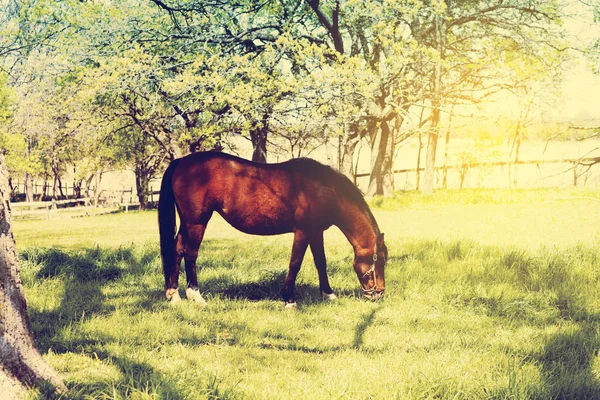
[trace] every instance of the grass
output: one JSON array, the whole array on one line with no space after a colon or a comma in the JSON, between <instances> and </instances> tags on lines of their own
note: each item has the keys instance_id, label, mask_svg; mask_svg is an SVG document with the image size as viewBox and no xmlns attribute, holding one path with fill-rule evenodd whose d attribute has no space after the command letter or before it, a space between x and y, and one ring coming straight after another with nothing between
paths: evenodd
<instances>
[{"instance_id":1,"label":"grass","mask_svg":"<svg viewBox=\"0 0 600 400\"><path fill-rule=\"evenodd\" d=\"M62 374L70 390L66 398L97 399L273 399L285 398L354 399L503 399L600 398L600 283L599 194L591 190L438 192L427 198L409 192L391 200L374 199L374 213L386 235L391 258L386 269L386 300L377 303L363 302L351 264L352 249L334 227L325 236L331 284L339 298L335 303L322 301L312 257L308 254L298 280L299 309L295 312L284 311L280 291L289 258L292 236L256 237L240 234L217 217L210 223L198 262L205 268L199 275L201 288L210 304L204 309L185 301L173 306L164 302L154 211L52 221L16 221L13 226L21 256L21 269L37 344L50 363Z\"/></svg>"}]
</instances>

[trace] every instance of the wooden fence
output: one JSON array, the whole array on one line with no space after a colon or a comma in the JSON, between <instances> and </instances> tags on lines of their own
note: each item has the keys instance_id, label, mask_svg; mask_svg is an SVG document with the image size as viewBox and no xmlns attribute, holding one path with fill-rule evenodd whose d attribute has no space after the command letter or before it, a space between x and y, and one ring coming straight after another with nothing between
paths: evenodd
<instances>
[{"instance_id":1,"label":"wooden fence","mask_svg":"<svg viewBox=\"0 0 600 400\"><path fill-rule=\"evenodd\" d=\"M539 169L543 165L566 165L556 175L571 173L571 184L576 186L582 183L582 174L588 171L594 165L600 163L600 157L587 157L585 158L550 160L524 160L517 162L497 162L475 163L446 166L438 166L434 169L438 175L445 170L449 173L458 171L462 180L469 171L483 170L497 168L503 168L507 187L512 187L514 182L507 182L515 177L510 170L513 166L535 166ZM80 214L85 215L90 211L90 207L93 202L92 198L81 198L53 201L12 202L13 216L24 218L28 216L50 219L52 214L65 208L75 206L83 206ZM139 206L138 199L134 194L134 190L131 188L123 190L103 190L98 198L100 206L111 210L118 209L126 211ZM403 188L397 175L404 175L406 180L410 177L415 179L417 168L409 168L407 169L397 169L393 171L396 176L396 189L415 189L407 186ZM159 191L151 190L148 199L150 204L158 203ZM355 176L360 187L364 187L362 179L369 177L370 173L360 173ZM548 177L541 176L537 178L542 180ZM424 172L424 168L419 168L419 172ZM97 211L93 214L101 213L103 211Z\"/></svg>"},{"instance_id":2,"label":"wooden fence","mask_svg":"<svg viewBox=\"0 0 600 400\"><path fill-rule=\"evenodd\" d=\"M498 161L496 162L468 163L456 165L442 166L436 166L435 170L437 174L444 171L458 171L462 178L469 172L487 170L498 168L504 169L504 174L506 179L504 186L513 187L515 183L510 181L517 179L514 174L511 168L517 166L536 166L538 170L544 165L566 165L562 170L552 172L544 177L540 172L536 178L541 181L558 176L563 176L570 173L572 185L577 186L581 183L581 179L584 173L587 173L593 165L600 163L600 157L586 157L582 158L563 159L549 160L521 160L517 162ZM408 181L408 175L413 173L416 178L417 168L409 168L405 169L397 169L393 171L394 175L405 175ZM363 183L359 179L370 177L370 173L358 173L356 176L357 185ZM419 168L418 171L423 172L426 168ZM435 186L440 188L440 185Z\"/></svg>"},{"instance_id":3,"label":"wooden fence","mask_svg":"<svg viewBox=\"0 0 600 400\"><path fill-rule=\"evenodd\" d=\"M61 208L80 205L86 208L90 206L90 198L80 198L78 199L50 201L22 202L10 202L13 217L25 218L27 216L34 216L49 219L51 218L51 214Z\"/></svg>"}]
</instances>

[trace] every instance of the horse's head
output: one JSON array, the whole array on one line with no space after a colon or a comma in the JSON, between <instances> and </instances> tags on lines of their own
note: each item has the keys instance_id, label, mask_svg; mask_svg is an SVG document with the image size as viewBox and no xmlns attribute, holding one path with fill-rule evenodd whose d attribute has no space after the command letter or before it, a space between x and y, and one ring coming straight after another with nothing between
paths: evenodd
<instances>
[{"instance_id":1,"label":"horse's head","mask_svg":"<svg viewBox=\"0 0 600 400\"><path fill-rule=\"evenodd\" d=\"M385 289L385 283L384 268L388 258L388 251L384 241L384 233L378 235L374 252L371 257L356 257L354 267L364 293L364 297L370 300L377 300L383 297Z\"/></svg>"}]
</instances>

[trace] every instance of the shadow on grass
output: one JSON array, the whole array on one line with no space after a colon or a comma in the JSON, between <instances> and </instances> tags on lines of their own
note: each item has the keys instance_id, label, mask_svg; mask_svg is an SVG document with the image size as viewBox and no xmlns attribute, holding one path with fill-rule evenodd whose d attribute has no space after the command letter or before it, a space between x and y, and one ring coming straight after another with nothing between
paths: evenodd
<instances>
[{"instance_id":1,"label":"shadow on grass","mask_svg":"<svg viewBox=\"0 0 600 400\"><path fill-rule=\"evenodd\" d=\"M149 364L137 362L129 358L113 354L106 349L106 345L116 341L112 337L96 333L91 337L74 338L64 335L63 330L93 315L109 315L116 310L109 300L113 296L129 297L133 292L140 291L142 300L134 306L136 310L150 310L158 303L164 303L162 290L155 290L140 282L137 287L131 288L122 281L139 280L148 269L148 265L158 256L157 250L134 252L132 248L118 249L105 249L95 248L69 252L52 248L47 249L29 249L21 254L21 259L28 265L24 273L30 281L41 283L50 278L62 281L64 289L58 306L49 310L30 307L29 313L38 349L44 354L51 349L55 353L78 353L93 354L95 358L117 367L121 371L122 380L112 382L99 382L92 380L69 385L71 390L62 398L89 398L96 395L107 398L128 398L132 396L142 397L152 395L160 398L183 399L182 392L174 382L164 377ZM103 289L109 285L115 286L120 283L124 286L122 293L106 296Z\"/></svg>"},{"instance_id":2,"label":"shadow on grass","mask_svg":"<svg viewBox=\"0 0 600 400\"><path fill-rule=\"evenodd\" d=\"M253 281L240 283L229 277L223 277L201 280L200 285L203 292L214 294L221 294L225 297L230 299L256 301L269 300L276 301L280 299L283 303L282 290L286 275L285 271L263 277L257 281ZM323 296L317 283L313 284L301 283L295 284L295 294L298 301L303 305L309 305L323 302ZM344 296L355 297L363 295L359 288L350 290L348 289L341 289L335 290L336 294Z\"/></svg>"},{"instance_id":3,"label":"shadow on grass","mask_svg":"<svg viewBox=\"0 0 600 400\"><path fill-rule=\"evenodd\" d=\"M108 302L102 289L106 286L127 278L139 276L145 272L148 264L156 256L144 251L138 258L131 249L106 249L94 248L71 252L51 248L47 249L29 249L21 254L21 259L36 268L35 274L28 278L34 282L42 282L47 279L52 278L60 280L65 285L59 307L49 310L28 309L39 350L46 353L50 348L58 352L65 352L74 350L60 340L56 340L56 334L63 328L77 322L90 315L107 314L114 312L115 307ZM136 308L150 309L160 299L159 292L145 287L137 287L130 290L143 290L146 301L136 304ZM122 295L131 295L131 291Z\"/></svg>"},{"instance_id":4,"label":"shadow on grass","mask_svg":"<svg viewBox=\"0 0 600 400\"><path fill-rule=\"evenodd\" d=\"M43 354L51 351L58 354L70 353L91 355L95 358L115 367L121 372L121 378L114 381L98 381L92 378L71 383L70 398L88 398L96 396L127 398L133 396L156 396L160 398L183 399L185 391L173 377L164 376L151 365L122 355L110 350L119 339L97 331L90 335L73 334L81 323L94 316L109 316L119 310L128 313L151 312L167 306L162 287L153 287L156 280L148 281L148 273L163 275L158 267L159 259L158 249L123 248L119 249L94 248L66 251L52 248L46 249L35 248L24 251L21 256L26 284L30 286L43 285L46 280L60 281L60 285L48 285L58 298L58 306L40 307L30 307L29 312L38 348ZM253 301L268 300L281 300L281 290L286 275L285 271L268 272L255 280L242 283L227 275L227 270L235 266L235 254L229 262L217 258L214 263L226 272L217 278L201 279L201 287L211 293L229 298ZM296 346L295 350L311 353L336 352L347 348L362 348L365 331L372 322L375 310L364 317L357 325L353 343L322 349L314 349ZM296 287L297 298L306 306L322 304L323 300L318 284L299 283ZM207 396L218 393L233 397L236 393L224 391L214 379L206 382L206 386L198 390L207 390ZM226 242L218 244L207 242L207 249L218 249L226 254L236 251L236 244ZM173 339L185 346L193 347L205 343L197 337L177 337ZM358 287L356 290L335 290L338 295L358 298L363 294ZM246 331L248 327L234 327L230 330ZM185 283L184 267L179 281ZM290 339L288 349L298 344Z\"/></svg>"},{"instance_id":5,"label":"shadow on grass","mask_svg":"<svg viewBox=\"0 0 600 400\"><path fill-rule=\"evenodd\" d=\"M542 399L600 399L600 382L597 376L597 368L594 368L594 361L598 355L600 344L597 322L591 323L584 323L575 329L570 329L548 336L543 349L541 353L524 355L525 359L533 360L539 368L540 378L533 383L526 382L526 377L520 376L514 369L509 368L508 384L490 393L488 398L500 398L504 399L515 398Z\"/></svg>"},{"instance_id":6,"label":"shadow on grass","mask_svg":"<svg viewBox=\"0 0 600 400\"><path fill-rule=\"evenodd\" d=\"M532 361L538 368L541 378L534 384L527 384L516 379L509 379L509 385L499 391L497 397L504 398L575 399L600 399L600 381L598 377L598 366L596 362L600 348L600 315L592 312L584 294L594 282L581 273L582 265L595 270L595 252L575 248L561 253L552 252L532 255L523 250L511 250L500 254L500 265L513 274L513 279L517 281L531 293L537 294L537 304L533 300L527 308L508 308L499 297L489 308L491 315L502 318L512 324L526 323L530 325L555 326L558 330L542 338L543 350L519 355L522 359ZM543 307L555 313L546 312L545 317L536 318L536 310Z\"/></svg>"},{"instance_id":7,"label":"shadow on grass","mask_svg":"<svg viewBox=\"0 0 600 400\"><path fill-rule=\"evenodd\" d=\"M377 305L377 308L374 308L362 316L362 319L356 327L352 347L358 349L359 349L363 346L364 342L364 336L367 329L373 322L376 312L382 307Z\"/></svg>"},{"instance_id":8,"label":"shadow on grass","mask_svg":"<svg viewBox=\"0 0 600 400\"><path fill-rule=\"evenodd\" d=\"M548 398L567 399L600 399L600 383L596 374L593 370L593 364L600 348L600 338L598 334L598 317L592 322L581 322L578 328L565 332L560 332L549 337L545 345L543 353L538 359L542 367L543 376Z\"/></svg>"},{"instance_id":9,"label":"shadow on grass","mask_svg":"<svg viewBox=\"0 0 600 400\"><path fill-rule=\"evenodd\" d=\"M364 345L364 337L368 328L373 324L377 312L382 308L379 305L362 315L354 330L352 343L344 343L337 345L331 345L319 347L313 347L304 345L299 343L291 337L285 337L285 343L262 343L257 346L264 349L270 349L290 351L296 351L307 354L321 354L336 353L350 349L364 351L371 353L376 353L377 351ZM382 352L386 350L381 349Z\"/></svg>"}]
</instances>

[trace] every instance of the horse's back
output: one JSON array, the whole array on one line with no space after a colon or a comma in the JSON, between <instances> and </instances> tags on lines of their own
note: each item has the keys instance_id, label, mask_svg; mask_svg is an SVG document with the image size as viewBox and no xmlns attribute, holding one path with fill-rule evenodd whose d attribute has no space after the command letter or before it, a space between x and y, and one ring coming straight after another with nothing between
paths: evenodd
<instances>
[{"instance_id":1,"label":"horse's back","mask_svg":"<svg viewBox=\"0 0 600 400\"><path fill-rule=\"evenodd\" d=\"M199 218L202 214L217 211L234 227L244 232L258 234L280 234L317 224L326 229L330 224L327 219L331 217L330 204L334 195L330 187L320 182L317 169L319 164L310 160L297 160L276 164L265 164L255 163L222 153L195 153L180 160L173 177L173 186L180 214L186 221L193 221Z\"/></svg>"}]
</instances>

